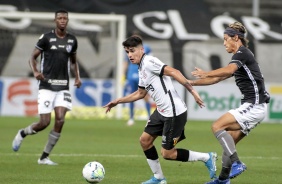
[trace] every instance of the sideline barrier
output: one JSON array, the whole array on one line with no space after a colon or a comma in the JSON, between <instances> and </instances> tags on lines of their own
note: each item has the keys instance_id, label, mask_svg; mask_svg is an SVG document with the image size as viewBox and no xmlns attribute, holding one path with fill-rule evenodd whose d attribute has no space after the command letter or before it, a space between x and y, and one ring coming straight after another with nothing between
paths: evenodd
<instances>
[{"instance_id":1,"label":"sideline barrier","mask_svg":"<svg viewBox=\"0 0 282 184\"><path fill-rule=\"evenodd\" d=\"M202 108L199 108L192 95L185 91L184 87L174 81L174 85L178 93L184 100L186 95L187 97L186 101L188 108L188 118L195 120L206 120L213 121L225 113L230 109L238 107L240 104L240 93L237 87L234 83L230 83L224 82L210 86L200 86L195 87L201 96L204 102L206 107ZM115 118L117 107L113 108L110 113L105 114L105 109L101 107L117 97L114 88L115 84L114 80L105 80L83 79L83 85L81 88L77 89L72 86L73 80L70 81L71 92L73 105L73 110L67 114L67 118L82 118L86 119L95 118ZM32 78L0 78L0 116L37 116L37 82ZM271 95L271 99L268 108L268 113L263 122L277 122L282 123L282 84L275 84L267 83L266 88ZM146 120L147 116L145 109L143 100L135 101L135 119L142 119ZM121 118L127 120L129 115L128 108L128 104L119 104L119 106L123 106L121 114Z\"/></svg>"}]
</instances>

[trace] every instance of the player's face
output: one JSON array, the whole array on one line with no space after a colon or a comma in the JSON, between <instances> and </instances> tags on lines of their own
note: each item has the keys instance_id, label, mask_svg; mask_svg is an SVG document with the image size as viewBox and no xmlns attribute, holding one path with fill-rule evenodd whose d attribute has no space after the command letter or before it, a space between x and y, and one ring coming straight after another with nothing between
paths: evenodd
<instances>
[{"instance_id":1,"label":"player's face","mask_svg":"<svg viewBox=\"0 0 282 184\"><path fill-rule=\"evenodd\" d=\"M55 16L55 20L57 28L61 30L66 29L68 22L68 14L66 13L57 13L56 18Z\"/></svg>"},{"instance_id":2,"label":"player's face","mask_svg":"<svg viewBox=\"0 0 282 184\"><path fill-rule=\"evenodd\" d=\"M143 45L142 47L141 45L136 47L131 47L125 48L125 50L130 61L134 64L139 64L142 57L144 53Z\"/></svg>"},{"instance_id":3,"label":"player's face","mask_svg":"<svg viewBox=\"0 0 282 184\"><path fill-rule=\"evenodd\" d=\"M227 52L230 53L234 53L236 48L235 45L236 47L236 43L234 39L226 34L224 34L224 45L226 49Z\"/></svg>"}]
</instances>

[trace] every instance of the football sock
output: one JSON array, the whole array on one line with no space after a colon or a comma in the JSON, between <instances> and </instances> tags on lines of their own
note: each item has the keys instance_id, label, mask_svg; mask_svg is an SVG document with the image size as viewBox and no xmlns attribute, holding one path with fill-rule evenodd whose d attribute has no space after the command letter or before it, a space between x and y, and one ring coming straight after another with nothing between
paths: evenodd
<instances>
[{"instance_id":1,"label":"football sock","mask_svg":"<svg viewBox=\"0 0 282 184\"><path fill-rule=\"evenodd\" d=\"M144 152L147 158L147 161L150 167L152 172L154 173L154 177L158 179L163 179L164 177L161 167L158 157L158 156L155 146L153 146L153 147L145 151Z\"/></svg>"},{"instance_id":2,"label":"football sock","mask_svg":"<svg viewBox=\"0 0 282 184\"><path fill-rule=\"evenodd\" d=\"M155 146L152 146L151 148L145 151L144 152L145 156L146 154L147 159L155 160L158 159L158 154L156 149Z\"/></svg>"},{"instance_id":3,"label":"football sock","mask_svg":"<svg viewBox=\"0 0 282 184\"><path fill-rule=\"evenodd\" d=\"M231 169L231 163L232 165L230 157L227 156L225 152L223 152L222 157L222 167L221 172L219 176L220 181L221 180L224 180L229 178L229 176Z\"/></svg>"},{"instance_id":4,"label":"football sock","mask_svg":"<svg viewBox=\"0 0 282 184\"><path fill-rule=\"evenodd\" d=\"M229 168L231 168L231 164L232 165L230 157L227 156L225 152L223 152L222 157L222 167Z\"/></svg>"},{"instance_id":5,"label":"football sock","mask_svg":"<svg viewBox=\"0 0 282 184\"><path fill-rule=\"evenodd\" d=\"M34 123L25 128L24 129L23 133L21 133L22 137L24 134L24 136L29 135L36 134L37 132L33 130L32 126L37 123Z\"/></svg>"},{"instance_id":6,"label":"football sock","mask_svg":"<svg viewBox=\"0 0 282 184\"><path fill-rule=\"evenodd\" d=\"M187 162L189 158L189 150L181 149L176 149L177 153L176 161L177 160L178 161Z\"/></svg>"},{"instance_id":7,"label":"football sock","mask_svg":"<svg viewBox=\"0 0 282 184\"><path fill-rule=\"evenodd\" d=\"M48 153L44 152L43 152L40 158L40 160L42 160L48 157L50 155Z\"/></svg>"},{"instance_id":8,"label":"football sock","mask_svg":"<svg viewBox=\"0 0 282 184\"><path fill-rule=\"evenodd\" d=\"M49 138L44 150L44 152L49 154L52 150L55 145L59 139L60 137L60 133L54 132L52 129L49 134Z\"/></svg>"},{"instance_id":9,"label":"football sock","mask_svg":"<svg viewBox=\"0 0 282 184\"><path fill-rule=\"evenodd\" d=\"M235 144L233 139L231 135L227 132L224 130L220 130L214 133L214 134L220 143L224 151L229 158L233 153L237 152L236 151Z\"/></svg>"},{"instance_id":10,"label":"football sock","mask_svg":"<svg viewBox=\"0 0 282 184\"><path fill-rule=\"evenodd\" d=\"M236 151L235 153L234 153L230 156L231 162L232 163L237 162L235 161L239 161L240 162Z\"/></svg>"},{"instance_id":11,"label":"football sock","mask_svg":"<svg viewBox=\"0 0 282 184\"><path fill-rule=\"evenodd\" d=\"M206 162L210 157L208 153L205 153L197 152L189 150L189 158L188 160L189 162L200 161Z\"/></svg>"},{"instance_id":12,"label":"football sock","mask_svg":"<svg viewBox=\"0 0 282 184\"><path fill-rule=\"evenodd\" d=\"M20 135L21 133L22 138L26 137L26 133L25 135L24 130L21 130Z\"/></svg>"},{"instance_id":13,"label":"football sock","mask_svg":"<svg viewBox=\"0 0 282 184\"><path fill-rule=\"evenodd\" d=\"M219 176L219 180L225 180L229 178L229 175L231 168L227 168L223 167L222 168L221 172Z\"/></svg>"}]
</instances>

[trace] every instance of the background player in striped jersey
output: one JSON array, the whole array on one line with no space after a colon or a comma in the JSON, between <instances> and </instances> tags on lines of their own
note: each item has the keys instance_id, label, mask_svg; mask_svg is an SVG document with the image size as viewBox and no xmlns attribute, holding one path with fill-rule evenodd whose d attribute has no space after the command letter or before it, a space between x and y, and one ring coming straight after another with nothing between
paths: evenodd
<instances>
[{"instance_id":1,"label":"background player in striped jersey","mask_svg":"<svg viewBox=\"0 0 282 184\"><path fill-rule=\"evenodd\" d=\"M154 145L154 141L158 136L162 136L162 144L161 153L163 157L168 160L173 160L185 162L203 161L207 167L211 178L215 177L216 168L215 163L217 155L213 152L207 153L202 153L180 148L175 148L176 144L182 140L185 139L184 130L187 120L187 108L185 102L180 97L174 87L172 82L171 77L183 85L194 97L200 107L204 106L203 102L196 90L195 91L186 78L182 75L180 71L166 65L157 58L146 54L145 55L141 37L136 36L131 36L124 41L123 45L128 57L133 64L137 64L139 66L138 70L139 78L138 90L124 97L119 98L110 102L105 107L107 113L118 104L132 102L144 98L148 93L156 104L157 108L150 117L140 138L140 143L146 157L149 165L154 175L151 179L142 183L143 184L166 184L167 182L162 171L157 151Z\"/></svg>"},{"instance_id":2,"label":"background player in striped jersey","mask_svg":"<svg viewBox=\"0 0 282 184\"><path fill-rule=\"evenodd\" d=\"M224 45L228 53L233 53L232 59L228 66L211 71L206 72L198 68L191 74L200 79L194 81L190 81L191 84L197 86L214 84L233 76L235 77L235 82L242 94L241 105L239 108L230 110L213 123L212 130L214 134L223 148L222 165L222 169L219 178L209 182L206 184L229 184L231 179L236 177L247 169L246 165L240 161L237 152L235 145L241 140L264 119L267 113L267 104L269 101L270 97L268 93L265 89L264 79L258 64L255 59L253 53L248 48L248 41L245 36L247 32L246 28L239 22L235 22L229 25L224 32Z\"/></svg>"},{"instance_id":3,"label":"background player in striped jersey","mask_svg":"<svg viewBox=\"0 0 282 184\"><path fill-rule=\"evenodd\" d=\"M58 164L52 161L48 158L50 153L56 144L60 137L65 120L65 116L68 110L71 110L72 106L71 96L69 92L69 76L70 66L73 66L75 77L75 86L79 88L81 83L78 64L76 59L77 43L76 37L66 31L68 22L69 20L67 11L63 10L59 10L55 12L55 18L56 28L48 33L42 34L37 43L29 61L30 66L34 76L39 82L38 105L38 112L40 116L39 121L19 130L13 141L12 145L13 151L18 151L23 139L28 135L32 135L45 129L51 123L51 112L55 110L55 121L54 126L49 135L48 141L41 156L38 160L38 164L55 165ZM41 65L39 72L37 68L37 59L40 54L41 56Z\"/></svg>"}]
</instances>

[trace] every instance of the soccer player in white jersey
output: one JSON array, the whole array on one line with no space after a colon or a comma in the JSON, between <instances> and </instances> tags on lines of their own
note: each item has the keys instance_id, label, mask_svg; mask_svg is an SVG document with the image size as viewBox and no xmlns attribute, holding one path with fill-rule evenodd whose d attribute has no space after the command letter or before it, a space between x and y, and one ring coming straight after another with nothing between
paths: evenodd
<instances>
[{"instance_id":1,"label":"soccer player in white jersey","mask_svg":"<svg viewBox=\"0 0 282 184\"><path fill-rule=\"evenodd\" d=\"M222 160L222 169L218 179L216 179L205 184L230 184L230 179L234 178L239 175L247 169L246 165L242 162L239 159L235 145L241 140L264 119L267 113L267 104L271 98L265 88L264 79L258 64L255 59L253 54L247 47L248 41L245 36L247 31L245 27L239 22L235 22L229 25L224 32L224 45L228 53L233 53L231 61L228 66L211 71L206 72L198 68L191 73L199 79L194 81L190 81L191 84L197 86L206 85L210 85L234 76L236 84L241 92L242 93L241 106L236 109L230 110L213 123L212 130L222 147L223 151Z\"/></svg>"},{"instance_id":2,"label":"soccer player in white jersey","mask_svg":"<svg viewBox=\"0 0 282 184\"><path fill-rule=\"evenodd\" d=\"M128 57L132 63L138 65L139 83L138 90L124 97L119 98L110 102L105 107L107 113L118 104L132 102L144 98L148 92L149 94L156 104L157 108L150 117L140 138L140 143L152 172L154 175L147 181L141 183L144 184L166 184L167 182L162 170L159 160L158 154L154 144L155 139L159 136L162 136L162 143L161 154L164 159L186 162L203 161L208 169L210 178L214 178L215 176L217 155L215 152L203 153L180 148L175 148L176 144L185 138L184 131L185 125L187 121L187 108L185 102L180 97L174 87L171 78L173 78L181 84L194 96L195 100L201 108L205 105L197 92L190 84L180 71L171 67L166 65L156 57L145 55L141 37L135 36L131 36L124 41L123 45Z\"/></svg>"},{"instance_id":3,"label":"soccer player in white jersey","mask_svg":"<svg viewBox=\"0 0 282 184\"><path fill-rule=\"evenodd\" d=\"M29 61L30 66L33 72L34 76L39 81L38 104L38 112L40 116L40 120L20 130L19 130L12 143L12 147L14 151L18 151L24 138L28 135L33 135L43 130L48 127L51 121L51 112L55 110L55 118L54 127L51 131L47 143L41 156L38 160L38 164L52 165L56 165L58 164L50 160L48 156L56 144L60 137L65 120L65 116L67 111L71 110L72 106L71 96L69 92L69 77L70 65L73 65L75 77L75 86L79 88L81 83L78 65L76 58L77 44L77 40L75 36L67 32L66 30L68 22L68 12L64 10L59 10L55 12L55 17L54 21L56 24L56 28L48 33L42 34L37 43ZM40 71L37 70L37 59L40 54L41 56L41 64Z\"/></svg>"}]
</instances>

